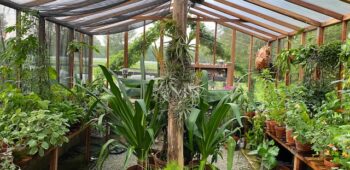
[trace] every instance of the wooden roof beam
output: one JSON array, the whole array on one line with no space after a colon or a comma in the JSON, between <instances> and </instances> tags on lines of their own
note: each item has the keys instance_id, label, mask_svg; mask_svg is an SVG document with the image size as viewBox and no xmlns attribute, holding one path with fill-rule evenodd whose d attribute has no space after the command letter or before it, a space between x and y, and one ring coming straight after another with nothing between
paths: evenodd
<instances>
[{"instance_id":1,"label":"wooden roof beam","mask_svg":"<svg viewBox=\"0 0 350 170\"><path fill-rule=\"evenodd\" d=\"M249 30L242 29L238 27L236 27L233 25L231 25L225 22L219 22L219 24L232 29L236 29L236 30L246 34L251 35L262 40L267 41L272 41L273 39L274 38L270 38L256 34L252 32ZM190 13L197 15L201 17L208 17L197 12L190 9Z\"/></svg>"},{"instance_id":2,"label":"wooden roof beam","mask_svg":"<svg viewBox=\"0 0 350 170\"><path fill-rule=\"evenodd\" d=\"M260 33L268 36L273 38L277 38L277 36L268 32L262 30L248 25L242 23L238 21L233 21L234 24L235 22L235 24L246 28ZM223 16L218 14L205 9L201 8L197 6L194 6L196 7L192 7L195 9L208 14L216 17L223 18L227 18Z\"/></svg>"},{"instance_id":3,"label":"wooden roof beam","mask_svg":"<svg viewBox=\"0 0 350 170\"><path fill-rule=\"evenodd\" d=\"M279 13L283 15L286 15L297 20L302 21L306 23L310 24L314 26L321 26L321 22L317 21L313 19L296 13L277 6L272 5L268 3L264 2L260 0L246 0L246 1L251 3L257 5L275 12Z\"/></svg>"},{"instance_id":4,"label":"wooden roof beam","mask_svg":"<svg viewBox=\"0 0 350 170\"><path fill-rule=\"evenodd\" d=\"M33 7L41 5L55 1L56 0L37 0L33 1L22 4L20 5L23 5L27 7Z\"/></svg>"},{"instance_id":5,"label":"wooden roof beam","mask_svg":"<svg viewBox=\"0 0 350 170\"><path fill-rule=\"evenodd\" d=\"M252 23L260 26L271 30L279 33L287 35L289 34L288 32L278 28L272 26L262 22L255 20L244 15L239 14L226 9L220 7L216 5L206 2L204 2L203 5L208 7L219 11L227 14L241 19Z\"/></svg>"},{"instance_id":6,"label":"wooden roof beam","mask_svg":"<svg viewBox=\"0 0 350 170\"><path fill-rule=\"evenodd\" d=\"M216 0L216 1L226 5L240 10L251 14L275 23L291 29L296 30L300 30L301 28L299 27L284 21L278 19L274 17L272 17L268 15L258 12L255 10L244 7L235 3L227 1L228 0Z\"/></svg>"},{"instance_id":7,"label":"wooden roof beam","mask_svg":"<svg viewBox=\"0 0 350 170\"><path fill-rule=\"evenodd\" d=\"M306 2L302 0L286 0L289 2L303 7L320 13L331 17L339 20L342 20L344 16L343 15L339 13L322 7Z\"/></svg>"}]
</instances>

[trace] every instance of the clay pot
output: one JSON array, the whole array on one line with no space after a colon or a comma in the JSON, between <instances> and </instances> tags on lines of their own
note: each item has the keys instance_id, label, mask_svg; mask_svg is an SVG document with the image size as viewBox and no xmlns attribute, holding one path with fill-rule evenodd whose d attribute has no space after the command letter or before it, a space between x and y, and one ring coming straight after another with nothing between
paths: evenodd
<instances>
[{"instance_id":1,"label":"clay pot","mask_svg":"<svg viewBox=\"0 0 350 170\"><path fill-rule=\"evenodd\" d=\"M333 159L329 158L324 158L324 165L327 167L331 168L340 167L340 164L334 163L330 161Z\"/></svg>"},{"instance_id":2,"label":"clay pot","mask_svg":"<svg viewBox=\"0 0 350 170\"><path fill-rule=\"evenodd\" d=\"M268 121L265 121L266 126L266 130L272 134L275 135L275 131L274 127L276 124L276 122L271 120L266 120Z\"/></svg>"},{"instance_id":3,"label":"clay pot","mask_svg":"<svg viewBox=\"0 0 350 170\"><path fill-rule=\"evenodd\" d=\"M287 145L295 145L295 141L292 135L293 134L293 130L289 129L289 131L287 128L286 133L286 139Z\"/></svg>"},{"instance_id":4,"label":"clay pot","mask_svg":"<svg viewBox=\"0 0 350 170\"><path fill-rule=\"evenodd\" d=\"M286 135L286 128L283 126L276 125L275 127L276 137L281 140L285 139Z\"/></svg>"},{"instance_id":5,"label":"clay pot","mask_svg":"<svg viewBox=\"0 0 350 170\"><path fill-rule=\"evenodd\" d=\"M298 152L302 152L306 153L311 152L311 146L312 148L311 144L308 143L304 144L303 144L297 140L295 140L296 148Z\"/></svg>"},{"instance_id":6,"label":"clay pot","mask_svg":"<svg viewBox=\"0 0 350 170\"><path fill-rule=\"evenodd\" d=\"M257 114L253 111L251 112L246 112L245 115L246 116L250 118L252 118Z\"/></svg>"},{"instance_id":7,"label":"clay pot","mask_svg":"<svg viewBox=\"0 0 350 170\"><path fill-rule=\"evenodd\" d=\"M270 124L271 131L269 132L274 136L276 136L275 126L278 124L274 121L271 121Z\"/></svg>"},{"instance_id":8,"label":"clay pot","mask_svg":"<svg viewBox=\"0 0 350 170\"><path fill-rule=\"evenodd\" d=\"M266 122L265 120L266 131L269 132L271 131L270 121L268 119Z\"/></svg>"},{"instance_id":9,"label":"clay pot","mask_svg":"<svg viewBox=\"0 0 350 170\"><path fill-rule=\"evenodd\" d=\"M2 153L7 152L8 146L6 143L0 142L0 153Z\"/></svg>"}]
</instances>

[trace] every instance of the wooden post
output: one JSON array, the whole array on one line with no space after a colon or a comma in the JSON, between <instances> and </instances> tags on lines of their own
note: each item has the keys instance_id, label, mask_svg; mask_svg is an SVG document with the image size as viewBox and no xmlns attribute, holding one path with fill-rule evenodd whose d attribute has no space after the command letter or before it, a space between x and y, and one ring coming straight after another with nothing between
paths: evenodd
<instances>
[{"instance_id":1,"label":"wooden post","mask_svg":"<svg viewBox=\"0 0 350 170\"><path fill-rule=\"evenodd\" d=\"M90 127L89 125L86 129L85 134L85 159L88 163L90 160L91 154L90 139L90 133L91 135L90 131Z\"/></svg>"},{"instance_id":2,"label":"wooden post","mask_svg":"<svg viewBox=\"0 0 350 170\"><path fill-rule=\"evenodd\" d=\"M318 27L317 32L317 45L320 46L323 44L324 40L324 27ZM320 80L321 78L321 69L318 65L315 69L315 73L314 78L316 80Z\"/></svg>"},{"instance_id":3,"label":"wooden post","mask_svg":"<svg viewBox=\"0 0 350 170\"><path fill-rule=\"evenodd\" d=\"M165 61L164 56L164 28L161 24L160 31L160 43L159 50L162 56L163 57L159 57L163 60L158 63L159 65L159 76L164 76L165 74L165 66L164 59Z\"/></svg>"},{"instance_id":4,"label":"wooden post","mask_svg":"<svg viewBox=\"0 0 350 170\"><path fill-rule=\"evenodd\" d=\"M74 53L72 52L70 52L68 57L68 76L69 74L68 83L68 87L71 88L72 88L74 83L73 84L74 78ZM69 29L68 39L68 43L73 41L74 39L74 31L73 29Z\"/></svg>"},{"instance_id":5,"label":"wooden post","mask_svg":"<svg viewBox=\"0 0 350 170\"><path fill-rule=\"evenodd\" d=\"M167 154L168 162L176 162L181 168L182 169L184 165L183 139L184 131L184 125L183 120L179 119L176 112L176 108L179 102L179 101L174 98L170 98L172 99L169 101L168 114L168 127L167 131L168 139L168 152ZM188 0L175 0L177 1L173 1L173 18L177 26L180 36L186 36L187 18Z\"/></svg>"},{"instance_id":6,"label":"wooden post","mask_svg":"<svg viewBox=\"0 0 350 170\"><path fill-rule=\"evenodd\" d=\"M59 150L57 146L56 149L55 147L51 153L50 164L50 170L58 170L58 164L59 154Z\"/></svg>"},{"instance_id":7,"label":"wooden post","mask_svg":"<svg viewBox=\"0 0 350 170\"><path fill-rule=\"evenodd\" d=\"M106 42L107 40L106 45L106 67L109 68L110 66L110 35L108 35L110 34L106 35ZM106 81L106 86L108 89L108 81Z\"/></svg>"},{"instance_id":8,"label":"wooden post","mask_svg":"<svg viewBox=\"0 0 350 170\"><path fill-rule=\"evenodd\" d=\"M301 84L304 78L304 71L301 65L299 65L299 79L298 79ZM301 45L304 46L306 45L306 32L303 32L301 35Z\"/></svg>"},{"instance_id":9,"label":"wooden post","mask_svg":"<svg viewBox=\"0 0 350 170\"><path fill-rule=\"evenodd\" d=\"M84 48L82 48L80 49L79 58L79 77L81 81L83 78L83 56ZM83 42L84 39L83 38L84 35L81 33L80 34L80 42Z\"/></svg>"},{"instance_id":10,"label":"wooden post","mask_svg":"<svg viewBox=\"0 0 350 170\"><path fill-rule=\"evenodd\" d=\"M217 22L215 22L215 27L214 36L214 40L213 55L213 65L217 64L216 63L216 56L217 42Z\"/></svg>"},{"instance_id":11,"label":"wooden post","mask_svg":"<svg viewBox=\"0 0 350 170\"><path fill-rule=\"evenodd\" d=\"M275 84L276 89L278 87L279 79L279 71L277 68L276 72L275 83ZM281 50L280 46L281 42L280 39L277 39L277 54L276 58L278 56Z\"/></svg>"},{"instance_id":12,"label":"wooden post","mask_svg":"<svg viewBox=\"0 0 350 170\"><path fill-rule=\"evenodd\" d=\"M196 28L196 39L195 54L195 65L198 66L199 64L199 53L200 37L200 21L197 15Z\"/></svg>"},{"instance_id":13,"label":"wooden post","mask_svg":"<svg viewBox=\"0 0 350 170\"><path fill-rule=\"evenodd\" d=\"M299 158L295 155L292 157L294 157L293 164L293 170L300 170L301 164L301 162Z\"/></svg>"},{"instance_id":14,"label":"wooden post","mask_svg":"<svg viewBox=\"0 0 350 170\"><path fill-rule=\"evenodd\" d=\"M248 72L248 91L251 91L252 89L251 90L252 86L251 88L252 84L252 68L253 52L253 37L254 36L250 35L250 43L249 52L250 50L249 57Z\"/></svg>"},{"instance_id":15,"label":"wooden post","mask_svg":"<svg viewBox=\"0 0 350 170\"><path fill-rule=\"evenodd\" d=\"M90 47L89 49L88 64L88 82L90 82L91 84L93 77L93 51ZM89 45L92 46L93 46L93 36L91 35L89 35Z\"/></svg>"},{"instance_id":16,"label":"wooden post","mask_svg":"<svg viewBox=\"0 0 350 170\"><path fill-rule=\"evenodd\" d=\"M124 33L124 68L128 68L128 31L127 31L125 32Z\"/></svg>"},{"instance_id":17,"label":"wooden post","mask_svg":"<svg viewBox=\"0 0 350 170\"><path fill-rule=\"evenodd\" d=\"M347 21L342 21L342 29L341 40L344 44L346 42L347 36ZM340 63L339 68L339 72L338 79L341 80L343 79L344 75L344 67L343 63ZM340 99L342 98L342 94L341 91L343 87L342 82L339 82L337 85L338 94L338 98Z\"/></svg>"},{"instance_id":18,"label":"wooden post","mask_svg":"<svg viewBox=\"0 0 350 170\"><path fill-rule=\"evenodd\" d=\"M290 77L291 79L290 72L292 70L287 70L285 74L285 85L288 86L289 86L291 82ZM290 36L288 36L287 39L287 48L288 50L291 49L291 41L292 37ZM291 63L290 59L288 59L288 63L290 64Z\"/></svg>"},{"instance_id":19,"label":"wooden post","mask_svg":"<svg viewBox=\"0 0 350 170\"><path fill-rule=\"evenodd\" d=\"M61 53L61 32L60 25L56 24L55 23L56 35L56 66L57 78L57 82L60 82L60 73L61 65L60 61Z\"/></svg>"},{"instance_id":20,"label":"wooden post","mask_svg":"<svg viewBox=\"0 0 350 170\"><path fill-rule=\"evenodd\" d=\"M16 37L18 42L21 36L21 30L20 32L21 26L21 12L20 10L16 10ZM17 84L17 88L21 89L21 81L22 69L22 65L19 65L17 69L16 78L17 83L15 84Z\"/></svg>"},{"instance_id":21,"label":"wooden post","mask_svg":"<svg viewBox=\"0 0 350 170\"><path fill-rule=\"evenodd\" d=\"M232 40L231 49L231 69L228 69L227 78L227 84L228 86L232 86L234 85L235 69L235 60L236 54L235 56L236 49L235 51L236 47L236 30L234 29L232 29L232 38L231 42Z\"/></svg>"}]
</instances>

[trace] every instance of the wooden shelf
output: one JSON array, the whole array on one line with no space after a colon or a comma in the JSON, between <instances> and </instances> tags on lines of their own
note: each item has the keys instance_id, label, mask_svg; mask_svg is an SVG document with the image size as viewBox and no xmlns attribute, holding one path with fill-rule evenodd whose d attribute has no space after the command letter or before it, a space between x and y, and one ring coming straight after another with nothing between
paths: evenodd
<instances>
[{"instance_id":1,"label":"wooden shelf","mask_svg":"<svg viewBox=\"0 0 350 170\"><path fill-rule=\"evenodd\" d=\"M302 170L300 167L300 161L304 162L307 165L314 170L330 170L330 168L325 167L323 164L323 159L322 159L318 157L312 157L312 155L308 154L299 153L294 146L290 146L286 144L286 142L279 139L275 136L268 132L266 132L267 136L268 136L278 143L283 147L289 151L294 157L294 170Z\"/></svg>"}]
</instances>

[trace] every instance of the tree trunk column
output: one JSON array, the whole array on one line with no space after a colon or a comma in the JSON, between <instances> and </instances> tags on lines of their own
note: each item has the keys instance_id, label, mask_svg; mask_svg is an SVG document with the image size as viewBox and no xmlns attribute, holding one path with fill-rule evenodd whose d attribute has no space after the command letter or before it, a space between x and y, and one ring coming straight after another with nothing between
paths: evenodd
<instances>
[{"instance_id":1,"label":"tree trunk column","mask_svg":"<svg viewBox=\"0 0 350 170\"><path fill-rule=\"evenodd\" d=\"M183 142L183 130L184 132L183 124L183 120L179 120L179 117L177 117L176 108L179 102L176 99L172 98L169 102L168 115L168 161L171 162L175 162L181 167L185 166L184 165ZM175 0L177 1L173 1L173 18L175 21L179 30L180 35L182 36L186 36L187 18L187 10L188 0Z\"/></svg>"}]
</instances>

